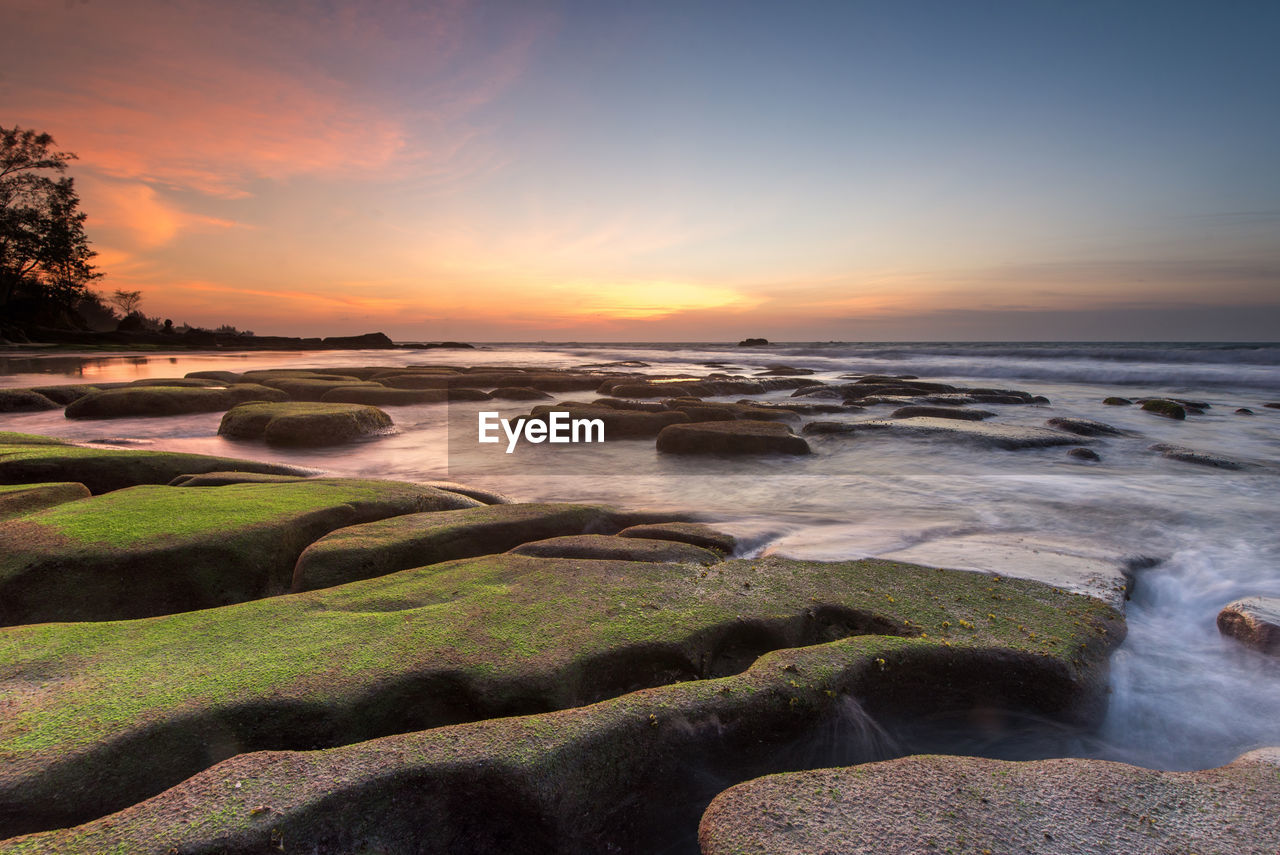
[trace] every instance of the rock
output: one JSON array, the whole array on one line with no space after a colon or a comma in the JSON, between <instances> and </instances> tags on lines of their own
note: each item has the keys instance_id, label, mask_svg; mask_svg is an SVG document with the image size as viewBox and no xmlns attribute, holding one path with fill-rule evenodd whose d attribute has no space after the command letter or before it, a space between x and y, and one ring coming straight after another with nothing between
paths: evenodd
<instances>
[{"instance_id":1,"label":"rock","mask_svg":"<svg viewBox=\"0 0 1280 855\"><path fill-rule=\"evenodd\" d=\"M664 453L683 454L748 454L777 453L795 455L809 454L810 450L806 441L792 432L790 428L777 422L753 420L737 420L730 422L713 422L671 425L662 429L657 438L657 450Z\"/></svg>"},{"instance_id":2,"label":"rock","mask_svg":"<svg viewBox=\"0 0 1280 855\"><path fill-rule=\"evenodd\" d=\"M494 389L490 394L492 398L506 400L528 400L551 399L551 395L545 392L528 387L500 387Z\"/></svg>"},{"instance_id":3,"label":"rock","mask_svg":"<svg viewBox=\"0 0 1280 855\"><path fill-rule=\"evenodd\" d=\"M1223 608L1217 618L1217 625L1221 634L1234 638L1247 646L1267 654L1280 655L1280 598L1270 597L1251 597L1234 602Z\"/></svg>"},{"instance_id":4,"label":"rock","mask_svg":"<svg viewBox=\"0 0 1280 855\"><path fill-rule=\"evenodd\" d=\"M399 374L377 375L377 382L389 388L409 390L441 390L448 389L450 385L450 378L459 375L448 373L424 373L420 374Z\"/></svg>"},{"instance_id":5,"label":"rock","mask_svg":"<svg viewBox=\"0 0 1280 855\"><path fill-rule=\"evenodd\" d=\"M813 430L842 434L885 433L960 441L1008 450L1080 444L1080 437L1044 428L962 421L925 417L912 417L901 419L878 420L850 423L840 428L826 427L832 423L815 422L808 426L825 425Z\"/></svg>"},{"instance_id":6,"label":"rock","mask_svg":"<svg viewBox=\"0 0 1280 855\"><path fill-rule=\"evenodd\" d=\"M98 391L98 386L71 384L73 385L61 385L34 387L29 390L38 393L60 405L64 406L92 392Z\"/></svg>"},{"instance_id":7,"label":"rock","mask_svg":"<svg viewBox=\"0 0 1280 855\"><path fill-rule=\"evenodd\" d=\"M381 386L369 385L367 386L347 386L330 389L321 396L322 403L336 403L359 404L374 406L395 406L428 403L441 403L451 400L452 390L440 388L436 389L389 388Z\"/></svg>"},{"instance_id":8,"label":"rock","mask_svg":"<svg viewBox=\"0 0 1280 855\"><path fill-rule=\"evenodd\" d=\"M1046 424L1051 427L1081 436L1091 437L1100 436L1121 436L1128 435L1127 431L1102 422L1081 418L1055 417L1047 420Z\"/></svg>"},{"instance_id":9,"label":"rock","mask_svg":"<svg viewBox=\"0 0 1280 855\"><path fill-rule=\"evenodd\" d=\"M585 559L615 561L630 561L664 563L692 563L708 565L722 561L722 556L716 552L683 542L596 534L562 536L525 543L508 550L509 554L548 558Z\"/></svg>"},{"instance_id":10,"label":"rock","mask_svg":"<svg viewBox=\"0 0 1280 855\"><path fill-rule=\"evenodd\" d=\"M56 505L90 496L90 491L82 484L74 482L57 482L0 486L0 521L32 512Z\"/></svg>"},{"instance_id":11,"label":"rock","mask_svg":"<svg viewBox=\"0 0 1280 855\"><path fill-rule=\"evenodd\" d=\"M827 731L852 695L888 715L915 716L982 707L998 697L1005 708L1052 721L1096 722L1105 708L1107 656L1124 635L1119 615L1099 603L1033 583L880 562L727 561L708 567L498 555L440 564L318 591L142 621L6 629L0 696L23 699L0 707L0 745L0 835L89 824L5 844L58 853L262 851L275 833L293 852L470 851L490 840L499 852L528 851L541 840L547 852L662 851L668 841L637 841L639 829L691 830L713 790L777 767L776 757L793 757L795 740Z\"/></svg>"},{"instance_id":12,"label":"rock","mask_svg":"<svg viewBox=\"0 0 1280 855\"><path fill-rule=\"evenodd\" d=\"M60 404L43 395L30 389L2 388L0 392L0 412L29 412L58 409Z\"/></svg>"},{"instance_id":13,"label":"rock","mask_svg":"<svg viewBox=\"0 0 1280 855\"><path fill-rule=\"evenodd\" d=\"M388 349L397 347L393 341L382 332L373 332L355 336L328 337L323 339L323 346L328 349ZM447 343L448 345L466 347L455 343Z\"/></svg>"},{"instance_id":14,"label":"rock","mask_svg":"<svg viewBox=\"0 0 1280 855\"><path fill-rule=\"evenodd\" d=\"M930 417L974 421L979 421L996 415L990 411L978 410L968 410L955 407L937 406L905 406L894 411L889 417L895 419L917 417Z\"/></svg>"},{"instance_id":15,"label":"rock","mask_svg":"<svg viewBox=\"0 0 1280 855\"><path fill-rule=\"evenodd\" d=\"M654 437L669 426L690 421L684 413L674 411L648 412L594 405L576 402L566 402L562 404L535 406L531 412L529 419L548 422L551 412L566 412L570 419L598 419L603 423L605 440Z\"/></svg>"},{"instance_id":16,"label":"rock","mask_svg":"<svg viewBox=\"0 0 1280 855\"><path fill-rule=\"evenodd\" d=\"M198 489L143 485L64 504L0 522L0 625L76 620L85 621L117 620L208 608L288 591L296 560L308 545L334 529L402 514L476 506L480 503L459 495L402 482L343 479L310 479L285 483L245 483Z\"/></svg>"},{"instance_id":17,"label":"rock","mask_svg":"<svg viewBox=\"0 0 1280 855\"><path fill-rule=\"evenodd\" d=\"M1164 458L1181 462L1222 469L1235 470L1249 468L1249 464L1223 456L1211 453L1176 445L1164 443L1158 443L1149 447L1149 450L1159 452Z\"/></svg>"},{"instance_id":18,"label":"rock","mask_svg":"<svg viewBox=\"0 0 1280 855\"><path fill-rule=\"evenodd\" d=\"M1276 409L1280 409L1280 402L1269 402L1262 405L1265 408Z\"/></svg>"},{"instance_id":19,"label":"rock","mask_svg":"<svg viewBox=\"0 0 1280 855\"><path fill-rule=\"evenodd\" d=\"M504 494L493 491L449 481L432 481L425 482L425 486L460 494L476 500L486 505L514 504L514 500Z\"/></svg>"},{"instance_id":20,"label":"rock","mask_svg":"<svg viewBox=\"0 0 1280 855\"><path fill-rule=\"evenodd\" d=\"M679 541L728 555L733 553L737 545L736 538L703 524L688 522L666 522L662 523L645 524L628 527L617 533L621 537L644 538L671 541Z\"/></svg>"},{"instance_id":21,"label":"rock","mask_svg":"<svg viewBox=\"0 0 1280 855\"><path fill-rule=\"evenodd\" d=\"M247 381L242 381L242 375L235 372L216 370L206 370L189 372L184 377L199 379L207 379L219 381L225 384L232 384Z\"/></svg>"},{"instance_id":22,"label":"rock","mask_svg":"<svg viewBox=\"0 0 1280 855\"><path fill-rule=\"evenodd\" d=\"M503 552L530 541L591 531L616 531L619 527L611 510L600 506L549 503L509 504L405 515L339 529L315 541L299 556L292 578L293 592L333 586L447 561Z\"/></svg>"},{"instance_id":23,"label":"rock","mask_svg":"<svg viewBox=\"0 0 1280 855\"><path fill-rule=\"evenodd\" d=\"M131 381L125 385L129 387L160 387L199 388L222 387L228 384L214 379L202 378L182 377L184 378L148 378Z\"/></svg>"},{"instance_id":24,"label":"rock","mask_svg":"<svg viewBox=\"0 0 1280 855\"><path fill-rule=\"evenodd\" d=\"M1068 456L1077 459L1096 462L1102 458L1093 450L1085 447L1072 448L1067 452Z\"/></svg>"},{"instance_id":25,"label":"rock","mask_svg":"<svg viewBox=\"0 0 1280 855\"><path fill-rule=\"evenodd\" d=\"M748 338L740 341L738 344L739 347L744 347L765 346L770 344L769 340L762 338Z\"/></svg>"},{"instance_id":26,"label":"rock","mask_svg":"<svg viewBox=\"0 0 1280 855\"><path fill-rule=\"evenodd\" d=\"M781 364L766 365L763 370L756 372L756 376L784 376L786 377L811 375L815 373L814 369L798 368Z\"/></svg>"},{"instance_id":27,"label":"rock","mask_svg":"<svg viewBox=\"0 0 1280 855\"><path fill-rule=\"evenodd\" d=\"M283 483L307 480L311 475L297 475L230 471L180 475L169 482L166 486L181 487L208 487L225 486L229 484L254 483Z\"/></svg>"},{"instance_id":28,"label":"rock","mask_svg":"<svg viewBox=\"0 0 1280 855\"><path fill-rule=\"evenodd\" d=\"M752 402L738 403L716 402L701 402L694 403L677 400L668 400L665 405L671 410L682 412L689 416L691 422L708 421L721 421L735 419L749 419L769 421L800 421L799 414L793 410L780 407L761 407Z\"/></svg>"},{"instance_id":29,"label":"rock","mask_svg":"<svg viewBox=\"0 0 1280 855\"><path fill-rule=\"evenodd\" d=\"M366 437L387 433L394 424L386 413L372 406L352 404L287 402L283 403L253 403L238 405L224 415L218 431L219 435L235 439L263 439L267 444L311 447L339 444Z\"/></svg>"},{"instance_id":30,"label":"rock","mask_svg":"<svg viewBox=\"0 0 1280 855\"><path fill-rule=\"evenodd\" d=\"M158 417L224 411L248 402L276 402L288 400L288 395L280 390L256 384L239 384L217 389L191 387L146 386L117 388L98 391L82 396L67 406L65 416L71 419L89 419L135 417Z\"/></svg>"},{"instance_id":31,"label":"rock","mask_svg":"<svg viewBox=\"0 0 1280 855\"><path fill-rule=\"evenodd\" d=\"M1276 850L1275 808L1280 802L1280 775L1274 755L1254 751L1221 768L1190 772L1155 771L1110 761L1065 759L1013 762L970 757L918 756L852 767L769 775L729 789L715 798L702 819L698 833L703 855L821 853L848 855L902 855L933 851L1045 853L1049 855L1092 852L1158 855L1174 852L1268 855Z\"/></svg>"},{"instance_id":32,"label":"rock","mask_svg":"<svg viewBox=\"0 0 1280 855\"><path fill-rule=\"evenodd\" d=\"M805 424L800 432L804 435L848 435L860 432L859 424L848 422L820 421L813 421Z\"/></svg>"},{"instance_id":33,"label":"rock","mask_svg":"<svg viewBox=\"0 0 1280 855\"><path fill-rule=\"evenodd\" d=\"M1185 420L1187 412L1184 406L1174 401L1162 399L1148 399L1142 403L1141 409L1167 418L1178 420Z\"/></svg>"},{"instance_id":34,"label":"rock","mask_svg":"<svg viewBox=\"0 0 1280 855\"><path fill-rule=\"evenodd\" d=\"M55 481L75 481L85 484L94 495L142 484L166 484L182 474L233 471L304 475L313 474L297 467L231 458L185 453L108 449L75 446L41 437L33 437L29 440L13 439L24 435L0 433L0 484L18 484Z\"/></svg>"},{"instance_id":35,"label":"rock","mask_svg":"<svg viewBox=\"0 0 1280 855\"><path fill-rule=\"evenodd\" d=\"M1106 405L1117 406L1132 405L1134 401L1123 397L1111 396L1104 399L1102 403Z\"/></svg>"},{"instance_id":36,"label":"rock","mask_svg":"<svg viewBox=\"0 0 1280 855\"><path fill-rule=\"evenodd\" d=\"M1008 578L1031 579L1101 600L1118 611L1123 611L1131 564L1118 550L1035 534L995 533L942 538L925 542L878 556L885 559L937 567L980 572Z\"/></svg>"},{"instance_id":37,"label":"rock","mask_svg":"<svg viewBox=\"0 0 1280 855\"><path fill-rule=\"evenodd\" d=\"M1234 411L1236 414L1247 415L1253 415L1255 414L1253 410L1248 408L1239 408Z\"/></svg>"},{"instance_id":38,"label":"rock","mask_svg":"<svg viewBox=\"0 0 1280 855\"><path fill-rule=\"evenodd\" d=\"M262 384L283 391L292 401L307 402L321 402L326 394L337 389L378 389L385 388L382 384L369 381L363 381L353 378L335 379L296 377L269 377L262 380Z\"/></svg>"},{"instance_id":39,"label":"rock","mask_svg":"<svg viewBox=\"0 0 1280 855\"><path fill-rule=\"evenodd\" d=\"M708 397L714 394L710 386L706 384L695 382L649 383L639 382L625 382L621 383L607 382L597 388L597 393L624 398L650 398L669 397L673 395L682 395L700 397Z\"/></svg>"}]
</instances>

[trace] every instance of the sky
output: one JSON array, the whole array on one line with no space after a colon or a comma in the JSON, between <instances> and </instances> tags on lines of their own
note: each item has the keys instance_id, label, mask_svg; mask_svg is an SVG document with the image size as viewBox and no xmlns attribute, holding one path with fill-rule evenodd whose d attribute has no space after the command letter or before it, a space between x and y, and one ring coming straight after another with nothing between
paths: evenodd
<instances>
[{"instance_id":1,"label":"sky","mask_svg":"<svg viewBox=\"0 0 1280 855\"><path fill-rule=\"evenodd\" d=\"M571 0L314 2L299 0L0 0L0 124L45 130L79 158L72 167L105 290L142 290L144 313L201 326L233 325L268 335L340 335L382 330L398 340L544 341L921 340L1277 340L1280 308L1280 2L1239 0L853 0L813 2Z\"/></svg>"}]
</instances>

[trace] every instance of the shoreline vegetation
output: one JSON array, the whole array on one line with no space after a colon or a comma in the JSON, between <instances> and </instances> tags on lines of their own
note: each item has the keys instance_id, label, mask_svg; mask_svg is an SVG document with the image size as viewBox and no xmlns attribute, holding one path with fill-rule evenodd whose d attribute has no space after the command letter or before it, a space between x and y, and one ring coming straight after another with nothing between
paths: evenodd
<instances>
[{"instance_id":1,"label":"shoreline vegetation","mask_svg":"<svg viewBox=\"0 0 1280 855\"><path fill-rule=\"evenodd\" d=\"M0 353L33 350L44 352L74 350L107 350L160 352L171 351L217 350L310 351L371 349L473 349L474 345L457 341L397 343L381 332L350 336L313 337L265 336L241 333L227 334L206 330L190 330L179 333L140 331L99 331L41 328L24 331L6 329L12 339L0 337Z\"/></svg>"},{"instance_id":2,"label":"shoreline vegetation","mask_svg":"<svg viewBox=\"0 0 1280 855\"><path fill-rule=\"evenodd\" d=\"M521 502L478 485L340 477L263 460L99 447L31 434L0 434L0 759L0 853L386 852L527 853L868 851L864 802L876 798L875 837L897 852L997 849L1009 830L1035 823L1032 851L1066 854L1124 839L1125 851L1154 853L1194 844L1195 851L1265 852L1280 789L1276 752L1256 752L1208 773L1164 774L1091 758L1024 764L923 756L1026 726L1065 745L1096 731L1106 710L1111 655L1126 636L1126 595L1158 560L1114 562L1055 555L1052 573L1040 553L1014 574L909 557L822 561L758 555L697 512L626 510L582 502ZM992 456L1103 447L1131 434L1095 420L1053 417L1042 428L1000 423L995 410L1042 408L1048 399L1019 390L962 387L907 375L847 375L828 383L795 366L769 365L752 374L657 375L618 362L603 366L356 366L193 372L182 378L25 390L76 419L224 411L221 432L244 441L306 448L381 441L393 419L376 407L502 399L530 402L529 421L565 414L602 419L611 442L651 441L656 452L780 466L798 446L900 436L973 446ZM1264 601L1236 621L1260 639L1271 605ZM1202 418L1209 402L1180 401L1184 419ZM921 811L933 816L925 842L914 829ZM791 396L778 404L750 400L769 392ZM923 774L923 796L901 782Z\"/></svg>"}]
</instances>

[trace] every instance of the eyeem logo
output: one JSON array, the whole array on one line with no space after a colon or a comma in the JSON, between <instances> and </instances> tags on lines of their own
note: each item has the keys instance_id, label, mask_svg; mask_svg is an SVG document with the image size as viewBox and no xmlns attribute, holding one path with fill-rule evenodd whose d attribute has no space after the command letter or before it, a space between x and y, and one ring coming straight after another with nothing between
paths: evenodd
<instances>
[{"instance_id":1,"label":"eyeem logo","mask_svg":"<svg viewBox=\"0 0 1280 855\"><path fill-rule=\"evenodd\" d=\"M513 421L500 417L499 413L490 411L478 413L478 443L499 443L501 438L496 434L500 426L507 439L506 453L511 454L521 439L535 444L544 442L557 443L604 442L604 422L600 419L571 418L568 412L555 411L548 413L543 419L524 417Z\"/></svg>"}]
</instances>

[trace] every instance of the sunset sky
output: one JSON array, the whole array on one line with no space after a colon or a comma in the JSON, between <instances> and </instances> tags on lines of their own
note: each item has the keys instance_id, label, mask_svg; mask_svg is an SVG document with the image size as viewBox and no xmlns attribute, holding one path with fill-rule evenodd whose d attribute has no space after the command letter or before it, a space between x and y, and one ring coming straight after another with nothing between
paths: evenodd
<instances>
[{"instance_id":1,"label":"sunset sky","mask_svg":"<svg viewBox=\"0 0 1280 855\"><path fill-rule=\"evenodd\" d=\"M543 0L348 3L292 0L0 0L0 125L43 129L80 158L72 167L104 278L99 288L143 290L145 313L211 327L226 322L264 334L331 335L381 330L400 340L773 340L1276 339L1280 318L1280 3L1155 0L897 0L830 2Z\"/></svg>"}]
</instances>

